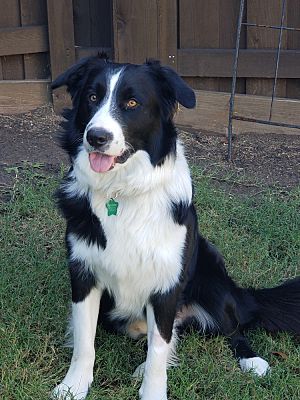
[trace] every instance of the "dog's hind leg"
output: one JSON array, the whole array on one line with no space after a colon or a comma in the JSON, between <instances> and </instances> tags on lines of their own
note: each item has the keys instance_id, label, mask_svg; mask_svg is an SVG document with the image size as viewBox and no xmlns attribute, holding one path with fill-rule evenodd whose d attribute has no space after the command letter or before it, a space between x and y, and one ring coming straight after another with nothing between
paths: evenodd
<instances>
[{"instance_id":1,"label":"dog's hind leg","mask_svg":"<svg viewBox=\"0 0 300 400\"><path fill-rule=\"evenodd\" d=\"M222 332L228 339L232 350L234 355L238 359L242 372L252 372L259 376L264 376L270 369L269 364L265 360L258 356L252 349L246 337L242 333L240 324L237 317L236 312L234 305L230 303L225 306L224 318L221 327Z\"/></svg>"},{"instance_id":2,"label":"dog's hind leg","mask_svg":"<svg viewBox=\"0 0 300 400\"><path fill-rule=\"evenodd\" d=\"M270 369L268 362L263 359L256 354L252 349L249 344L245 336L241 332L237 332L230 336L229 335L230 345L235 356L238 360L242 371L245 372L252 372L259 376L264 376Z\"/></svg>"}]
</instances>

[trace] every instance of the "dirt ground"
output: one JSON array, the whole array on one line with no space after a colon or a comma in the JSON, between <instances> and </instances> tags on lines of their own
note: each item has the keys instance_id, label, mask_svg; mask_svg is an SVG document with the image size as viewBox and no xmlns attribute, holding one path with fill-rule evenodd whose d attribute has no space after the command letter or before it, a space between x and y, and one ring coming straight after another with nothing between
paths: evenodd
<instances>
[{"instance_id":1,"label":"dirt ground","mask_svg":"<svg viewBox=\"0 0 300 400\"><path fill-rule=\"evenodd\" d=\"M300 135L281 135L269 134L261 135L254 133L234 137L233 144L233 163L226 162L227 150L227 142L225 136L209 133L202 131L197 133L193 132L181 131L181 137L186 147L186 153L189 159L198 164L200 168L221 186L228 187L241 193L257 192L259 188L276 187L284 191L288 190L300 184ZM67 163L68 159L57 143L57 134L59 130L60 117L55 114L50 106L46 106L29 113L17 115L0 115L0 189L5 190L9 188L13 181L12 166L22 168L26 163L30 163L48 173L57 173L60 169L61 163Z\"/></svg>"}]
</instances>

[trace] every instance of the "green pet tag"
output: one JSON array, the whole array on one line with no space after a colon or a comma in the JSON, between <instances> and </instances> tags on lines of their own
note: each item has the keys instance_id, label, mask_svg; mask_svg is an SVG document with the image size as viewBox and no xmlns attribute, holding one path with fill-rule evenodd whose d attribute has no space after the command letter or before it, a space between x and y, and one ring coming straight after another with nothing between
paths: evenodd
<instances>
[{"instance_id":1,"label":"green pet tag","mask_svg":"<svg viewBox=\"0 0 300 400\"><path fill-rule=\"evenodd\" d=\"M115 215L117 215L117 212L119 203L117 202L112 198L106 203L107 213L108 211L108 216Z\"/></svg>"}]
</instances>

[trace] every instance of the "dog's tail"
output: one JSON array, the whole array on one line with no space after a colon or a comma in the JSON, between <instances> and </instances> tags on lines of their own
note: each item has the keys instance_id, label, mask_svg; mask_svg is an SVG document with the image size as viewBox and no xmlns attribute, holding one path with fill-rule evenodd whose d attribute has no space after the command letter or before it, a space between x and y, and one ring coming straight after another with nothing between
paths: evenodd
<instances>
[{"instance_id":1,"label":"dog's tail","mask_svg":"<svg viewBox=\"0 0 300 400\"><path fill-rule=\"evenodd\" d=\"M261 327L270 332L286 331L295 334L300 335L300 277L288 281L277 287L264 289L245 289L254 299L256 307L256 316L255 321L250 322L249 327Z\"/></svg>"}]
</instances>

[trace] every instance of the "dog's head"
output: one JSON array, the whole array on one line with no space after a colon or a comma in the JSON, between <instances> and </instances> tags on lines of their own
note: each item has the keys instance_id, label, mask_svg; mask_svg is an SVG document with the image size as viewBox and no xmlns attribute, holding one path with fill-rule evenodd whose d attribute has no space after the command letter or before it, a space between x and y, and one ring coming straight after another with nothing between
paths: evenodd
<instances>
[{"instance_id":1,"label":"dog's head","mask_svg":"<svg viewBox=\"0 0 300 400\"><path fill-rule=\"evenodd\" d=\"M69 132L68 140L72 142L72 151L76 153L76 148L82 148L82 144L89 156L90 166L93 171L103 173L112 170L116 165L126 162L131 154L140 150L145 151L149 154L151 163L155 166L162 162L167 155L174 150L176 137L176 133L172 121L178 103L188 108L193 108L195 104L195 95L192 89L170 68L161 66L158 61L149 61L142 65L110 63L104 56L97 56L81 60L56 79L52 85L53 90L65 84L72 98L73 106L71 114L73 132Z\"/></svg>"}]
</instances>

